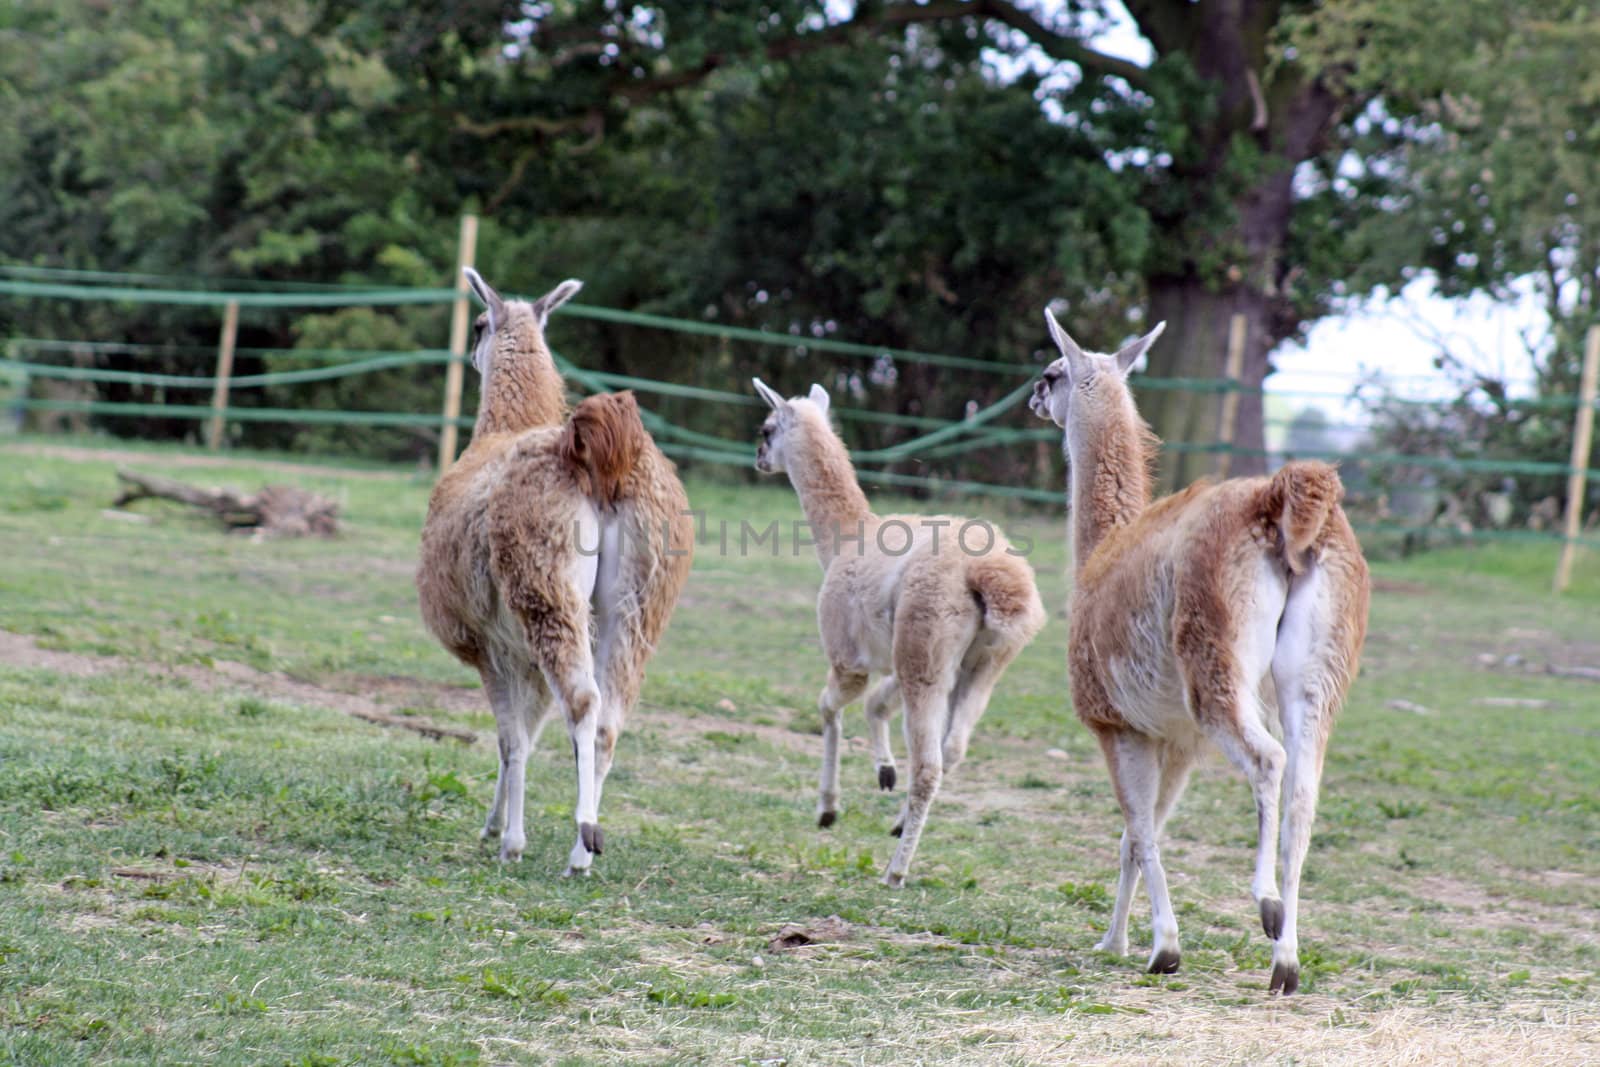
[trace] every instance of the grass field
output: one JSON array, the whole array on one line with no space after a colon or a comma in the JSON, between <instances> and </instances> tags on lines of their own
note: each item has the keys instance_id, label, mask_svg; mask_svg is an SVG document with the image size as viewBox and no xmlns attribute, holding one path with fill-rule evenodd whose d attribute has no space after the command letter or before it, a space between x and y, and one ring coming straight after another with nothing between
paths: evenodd
<instances>
[{"instance_id":1,"label":"grass field","mask_svg":"<svg viewBox=\"0 0 1600 1067\"><path fill-rule=\"evenodd\" d=\"M204 462L179 450L25 439L0 442L0 1062L332 1064L601 1063L1600 1063L1600 684L1546 673L1546 664L1600 666L1600 559L1585 557L1565 598L1547 593L1553 550L1514 546L1379 563L1364 670L1334 735L1303 899L1301 995L1267 998L1268 947L1247 892L1255 821L1247 788L1217 757L1205 764L1171 824L1164 852L1186 951L1178 976L1144 976L1149 912L1140 893L1128 960L1093 951L1109 910L1120 821L1097 751L1071 714L1064 680L1066 551L1060 515L1010 516L1006 529L1027 538L1053 620L1004 680L965 765L939 796L906 890L879 886L899 797L877 792L859 708L848 712L842 819L828 832L813 825L821 664L812 609L819 575L813 558L737 553L739 526L799 517L786 484L739 490L690 477L690 497L712 520L688 588L622 743L601 814L608 846L590 879L562 880L575 796L570 756L556 726L530 765L527 858L502 867L476 835L494 784L493 724L476 682L423 633L411 573L429 482L411 471ZM160 503L138 504L144 523L108 515L116 463L205 483L291 482L339 496L348 528L336 541L250 543ZM478 742L440 741L345 714L372 707L477 733ZM993 502L963 501L956 510L996 515ZM717 521L730 522L729 552L718 551Z\"/></svg>"}]
</instances>

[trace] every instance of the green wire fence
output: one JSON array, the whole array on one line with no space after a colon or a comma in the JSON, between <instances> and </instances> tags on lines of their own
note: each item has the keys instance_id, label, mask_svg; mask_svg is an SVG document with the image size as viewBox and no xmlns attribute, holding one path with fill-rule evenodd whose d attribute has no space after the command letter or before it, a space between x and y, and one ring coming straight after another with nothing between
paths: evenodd
<instances>
[{"instance_id":1,"label":"green wire fence","mask_svg":"<svg viewBox=\"0 0 1600 1067\"><path fill-rule=\"evenodd\" d=\"M210 350L197 346L22 337L9 339L0 374L20 387L19 409L89 415L147 416L221 422L278 422L385 427L470 427L474 419L455 413L349 411L229 405L228 391L332 381L409 367L460 364L465 357L440 348L404 352L240 347L238 355L321 361L320 366L245 375L180 375L43 362L50 354L66 352L140 359ZM795 333L786 334L579 304L566 304L556 314L595 321L866 360L911 363L981 373L1020 382L996 401L957 420L838 406L834 411L844 421L885 424L918 431L916 436L883 447L854 449L858 464L946 459L985 449L1060 440L1054 428L1022 429L992 425L1026 401L1040 367L856 343ZM226 290L207 287L212 283L164 276L0 265L0 295L21 299L224 308L273 308L332 308L449 304L465 298L459 289L330 286L321 284L229 282ZM1404 468L1415 471L1570 477L1581 487L1592 473L1582 458L1568 464L1512 459L1480 459L1391 453L1296 450L1295 457L1333 459L1354 470ZM585 369L556 354L560 371L584 393L624 388L649 396L750 407L762 405L752 394ZM681 459L749 467L755 454L752 444L679 426L646 406L641 409L647 426L667 453ZM29 396L29 379L129 385L213 393L212 404L69 399ZM857 471L864 481L933 492L978 494L1045 503L1060 503L1061 491L905 473L866 466ZM1138 390L1179 390L1217 394L1259 392L1231 379L1134 379ZM1544 539L1600 547L1600 538L1583 537L1569 527L1568 533L1510 529L1474 529L1464 536L1508 540ZM1264 455L1224 440L1163 443L1170 452L1224 455ZM1526 408L1556 411L1583 409L1581 396L1556 396L1518 402ZM1410 534L1437 532L1434 528L1371 522L1371 532ZM1304 398L1348 399L1347 393L1293 393ZM1398 399L1398 403L1425 404L1430 401Z\"/></svg>"}]
</instances>

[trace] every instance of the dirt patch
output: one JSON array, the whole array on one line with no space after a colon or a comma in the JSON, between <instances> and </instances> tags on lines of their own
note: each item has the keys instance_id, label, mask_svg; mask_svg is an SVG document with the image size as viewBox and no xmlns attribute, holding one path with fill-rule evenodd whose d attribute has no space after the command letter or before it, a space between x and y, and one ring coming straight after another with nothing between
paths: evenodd
<instances>
[{"instance_id":1,"label":"dirt patch","mask_svg":"<svg viewBox=\"0 0 1600 1067\"><path fill-rule=\"evenodd\" d=\"M820 736L803 733L784 727L747 722L736 718L688 713L660 706L641 703L633 721L663 730L674 739L696 737L716 733L760 739L778 748L799 752L821 754ZM792 713L792 709L762 705L743 710ZM851 747L865 747L865 740L854 739Z\"/></svg>"},{"instance_id":2,"label":"dirt patch","mask_svg":"<svg viewBox=\"0 0 1600 1067\"><path fill-rule=\"evenodd\" d=\"M1373 578L1371 584L1374 593L1389 593L1403 595L1425 595L1430 592L1429 588L1421 583L1391 579Z\"/></svg>"},{"instance_id":3,"label":"dirt patch","mask_svg":"<svg viewBox=\"0 0 1600 1067\"><path fill-rule=\"evenodd\" d=\"M1417 895L1445 906L1444 910L1433 916L1448 925L1492 929L1536 929L1542 933L1557 933L1584 943L1600 943L1596 925L1600 918L1593 909L1532 901L1522 893L1514 897L1494 893L1482 886L1443 875L1431 874L1418 879L1407 889ZM1524 872L1514 872L1519 881L1528 877Z\"/></svg>"},{"instance_id":4,"label":"dirt patch","mask_svg":"<svg viewBox=\"0 0 1600 1067\"><path fill-rule=\"evenodd\" d=\"M437 709L454 714L470 715L488 713L490 709L487 696L480 687L469 687L400 676L384 676L347 673L339 673L327 678L322 687L340 692L361 694L382 705L393 708Z\"/></svg>"},{"instance_id":5,"label":"dirt patch","mask_svg":"<svg viewBox=\"0 0 1600 1067\"><path fill-rule=\"evenodd\" d=\"M1264 1001L1224 1013L1190 999L1152 991L1145 996L1118 996L1107 1013L952 1020L953 1029L971 1028L964 1040L978 1049L971 1062L1091 1062L1104 1065L1163 1064L1292 1064L1349 1067L1403 1064L1592 1064L1600 1054L1600 1039L1581 1009L1553 1012L1546 1006L1507 1006L1488 1012L1461 1004L1429 1008L1396 1007L1371 1011L1326 997L1298 996L1287 1001Z\"/></svg>"},{"instance_id":6,"label":"dirt patch","mask_svg":"<svg viewBox=\"0 0 1600 1067\"><path fill-rule=\"evenodd\" d=\"M0 630L0 664L22 667L43 669L75 677L88 677L119 668L120 664L111 657L97 657L74 653L54 651L40 648L33 637Z\"/></svg>"},{"instance_id":7,"label":"dirt patch","mask_svg":"<svg viewBox=\"0 0 1600 1067\"><path fill-rule=\"evenodd\" d=\"M234 690L306 706L330 708L375 724L406 729L434 739L450 738L469 744L479 740L472 730L441 725L421 716L404 715L363 696L328 689L275 672L264 672L240 663L219 660L209 669L191 664L157 668L115 656L101 656L41 649L33 637L0 630L0 665L27 668L40 668L81 678L112 672L138 670L182 679L205 691Z\"/></svg>"}]
</instances>

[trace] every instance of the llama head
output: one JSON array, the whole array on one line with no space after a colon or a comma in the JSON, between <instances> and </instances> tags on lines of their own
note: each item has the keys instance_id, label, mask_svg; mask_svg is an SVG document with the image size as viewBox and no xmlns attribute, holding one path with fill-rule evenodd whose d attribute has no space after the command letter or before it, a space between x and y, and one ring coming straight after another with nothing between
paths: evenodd
<instances>
[{"instance_id":1,"label":"llama head","mask_svg":"<svg viewBox=\"0 0 1600 1067\"><path fill-rule=\"evenodd\" d=\"M1134 364L1164 331L1165 323L1159 323L1152 331L1110 355L1086 352L1067 334L1047 307L1044 314L1052 337L1062 355L1048 366L1035 386L1029 407L1038 417L1051 420L1064 430L1083 406L1106 403L1105 391L1108 386L1126 396L1125 381Z\"/></svg>"},{"instance_id":2,"label":"llama head","mask_svg":"<svg viewBox=\"0 0 1600 1067\"><path fill-rule=\"evenodd\" d=\"M526 332L530 327L542 344L544 330L550 314L573 297L582 287L582 281L568 279L535 301L505 300L472 267L465 267L463 272L470 287L486 309L475 320L471 351L473 367L482 375L487 376L499 336Z\"/></svg>"},{"instance_id":3,"label":"llama head","mask_svg":"<svg viewBox=\"0 0 1600 1067\"><path fill-rule=\"evenodd\" d=\"M778 473L787 470L800 436L799 428L806 423L818 423L828 430L829 394L819 385L813 384L808 396L785 399L758 378L752 378L753 385L772 410L761 427L755 466L762 473Z\"/></svg>"},{"instance_id":4,"label":"llama head","mask_svg":"<svg viewBox=\"0 0 1600 1067\"><path fill-rule=\"evenodd\" d=\"M578 478L587 495L603 506L610 507L619 498L626 480L651 440L643 426L635 398L631 390L617 393L591 395L578 404L562 433L558 447L563 460Z\"/></svg>"}]
</instances>

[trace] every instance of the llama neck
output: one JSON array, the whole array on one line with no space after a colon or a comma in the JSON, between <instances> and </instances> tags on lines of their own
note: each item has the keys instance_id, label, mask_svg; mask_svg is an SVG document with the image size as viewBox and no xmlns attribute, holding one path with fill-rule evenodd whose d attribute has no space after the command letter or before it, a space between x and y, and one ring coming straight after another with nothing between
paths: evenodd
<instances>
[{"instance_id":1,"label":"llama neck","mask_svg":"<svg viewBox=\"0 0 1600 1067\"><path fill-rule=\"evenodd\" d=\"M820 562L824 570L828 568L841 544L855 544L858 533L863 532L872 515L868 502L858 483L848 452L829 426L807 424L800 429L804 436L802 454L788 464L788 472L808 522Z\"/></svg>"},{"instance_id":2,"label":"llama neck","mask_svg":"<svg viewBox=\"0 0 1600 1067\"><path fill-rule=\"evenodd\" d=\"M1070 494L1073 519L1075 569L1080 572L1098 544L1113 530L1131 523L1151 502L1151 469L1157 442L1146 424L1139 418L1129 398L1126 405L1105 413L1097 424L1067 436L1067 449L1070 471Z\"/></svg>"},{"instance_id":3,"label":"llama neck","mask_svg":"<svg viewBox=\"0 0 1600 1067\"><path fill-rule=\"evenodd\" d=\"M541 338L512 338L495 350L483 387L474 437L521 431L540 426L559 425L565 418L564 382Z\"/></svg>"}]
</instances>

